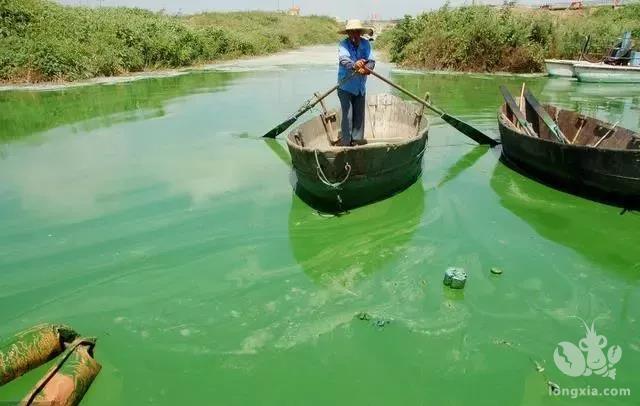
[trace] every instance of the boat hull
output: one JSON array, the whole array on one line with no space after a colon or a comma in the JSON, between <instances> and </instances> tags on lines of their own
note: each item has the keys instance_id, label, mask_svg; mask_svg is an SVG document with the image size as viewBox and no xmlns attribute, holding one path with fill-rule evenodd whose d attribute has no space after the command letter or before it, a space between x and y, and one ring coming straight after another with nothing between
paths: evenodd
<instances>
[{"instance_id":1,"label":"boat hull","mask_svg":"<svg viewBox=\"0 0 640 406\"><path fill-rule=\"evenodd\" d=\"M367 97L364 139L353 146L341 146L339 140L341 136L340 128L341 116L340 111L329 111L314 117L292 131L287 138L287 142L294 172L296 193L311 206L326 211L342 211L372 203L386 198L407 188L419 178L422 172L422 162L428 139L428 121L423 119L424 107L403 100L393 95L381 94Z\"/></svg>"},{"instance_id":2,"label":"boat hull","mask_svg":"<svg viewBox=\"0 0 640 406\"><path fill-rule=\"evenodd\" d=\"M640 67L630 66L621 66L601 64L576 64L574 67L576 76L580 82L601 83L640 83Z\"/></svg>"},{"instance_id":3,"label":"boat hull","mask_svg":"<svg viewBox=\"0 0 640 406\"><path fill-rule=\"evenodd\" d=\"M577 61L569 60L545 60L545 64L546 70L549 76L570 78L575 77L574 64Z\"/></svg>"},{"instance_id":4,"label":"boat hull","mask_svg":"<svg viewBox=\"0 0 640 406\"><path fill-rule=\"evenodd\" d=\"M610 202L636 206L640 203L640 150L619 150L595 148L583 145L563 144L544 138L527 136L514 128L500 112L498 118L502 147L502 157L517 170L522 170L570 192L580 195Z\"/></svg>"},{"instance_id":5,"label":"boat hull","mask_svg":"<svg viewBox=\"0 0 640 406\"><path fill-rule=\"evenodd\" d=\"M359 146L337 151L327 151L317 154L317 164L315 153L304 151L291 154L293 166L296 177L296 193L310 205L329 211L342 211L366 205L391 196L411 186L422 174L422 162L427 140L427 130L422 136L407 144L396 146L383 145L377 146ZM328 185L320 179L324 176L332 185Z\"/></svg>"}]
</instances>

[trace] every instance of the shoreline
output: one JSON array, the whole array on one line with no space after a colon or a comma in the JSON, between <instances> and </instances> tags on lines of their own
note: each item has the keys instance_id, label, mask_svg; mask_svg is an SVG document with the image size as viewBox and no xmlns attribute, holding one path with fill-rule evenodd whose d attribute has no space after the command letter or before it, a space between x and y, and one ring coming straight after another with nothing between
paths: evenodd
<instances>
[{"instance_id":1,"label":"shoreline","mask_svg":"<svg viewBox=\"0 0 640 406\"><path fill-rule=\"evenodd\" d=\"M244 56L237 58L223 59L203 64L170 69L147 70L139 72L131 72L116 76L104 76L83 80L69 82L61 81L28 82L20 83L4 82L0 81L0 92L13 91L53 91L85 86L118 84L147 79L170 77L174 77L196 72L216 71L229 70L234 67L241 68L243 64L249 62L250 65L263 61L267 62L271 59L281 58L284 59L288 56L302 52L311 52L328 47L334 48L333 45L320 44L295 48L271 54L248 56ZM292 63L284 63L284 65L289 65Z\"/></svg>"},{"instance_id":2,"label":"shoreline","mask_svg":"<svg viewBox=\"0 0 640 406\"><path fill-rule=\"evenodd\" d=\"M106 76L71 82L51 82L17 83L0 82L0 92L19 91L55 91L95 85L112 85L148 79L174 77L194 73L212 71L246 71L269 70L289 66L311 64L332 66L334 62L333 57L335 45L317 45L305 46L271 54L255 56L244 56L239 58L225 59L210 63L179 68L151 70L124 74L117 76ZM395 73L413 75L435 74L440 75L456 75L538 77L546 76L546 73L475 72L447 70L424 70L417 68L406 68L390 63L383 56L380 61L391 66L391 72Z\"/></svg>"}]
</instances>

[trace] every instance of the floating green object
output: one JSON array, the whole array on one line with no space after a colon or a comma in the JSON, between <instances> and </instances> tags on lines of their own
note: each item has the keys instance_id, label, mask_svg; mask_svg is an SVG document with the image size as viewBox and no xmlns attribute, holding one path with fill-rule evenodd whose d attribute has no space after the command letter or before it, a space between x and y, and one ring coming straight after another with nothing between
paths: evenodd
<instances>
[{"instance_id":1,"label":"floating green object","mask_svg":"<svg viewBox=\"0 0 640 406\"><path fill-rule=\"evenodd\" d=\"M500 268L494 267L493 266L490 270L492 274L499 275L501 275L503 272Z\"/></svg>"},{"instance_id":2,"label":"floating green object","mask_svg":"<svg viewBox=\"0 0 640 406\"><path fill-rule=\"evenodd\" d=\"M63 352L65 348L65 343L70 343L79 335L69 327L63 325L43 324L16 334L13 337L0 341L0 386L5 384L33 369L45 363Z\"/></svg>"}]
</instances>

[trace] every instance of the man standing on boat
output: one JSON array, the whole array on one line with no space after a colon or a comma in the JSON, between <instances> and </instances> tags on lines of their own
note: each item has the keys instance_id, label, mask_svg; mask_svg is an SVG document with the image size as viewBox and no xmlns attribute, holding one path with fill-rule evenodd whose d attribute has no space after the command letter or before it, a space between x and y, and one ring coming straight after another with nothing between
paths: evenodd
<instances>
[{"instance_id":1,"label":"man standing on boat","mask_svg":"<svg viewBox=\"0 0 640 406\"><path fill-rule=\"evenodd\" d=\"M373 70L375 66L375 60L369 40L361 37L366 34L373 36L373 30L363 26L360 20L348 20L345 29L339 32L348 36L339 43L339 60L338 79L339 83L346 78L355 70L355 76L340 85L338 89L338 96L341 104L342 116L341 131L342 129L341 141L343 146L353 145L364 137L366 86L367 77L369 70Z\"/></svg>"}]
</instances>

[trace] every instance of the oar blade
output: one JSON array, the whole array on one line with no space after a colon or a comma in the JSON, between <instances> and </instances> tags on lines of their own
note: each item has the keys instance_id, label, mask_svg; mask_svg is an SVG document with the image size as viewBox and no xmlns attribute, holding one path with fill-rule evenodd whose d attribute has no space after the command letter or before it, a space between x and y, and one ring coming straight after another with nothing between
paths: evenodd
<instances>
[{"instance_id":1,"label":"oar blade","mask_svg":"<svg viewBox=\"0 0 640 406\"><path fill-rule=\"evenodd\" d=\"M275 127L263 136L265 138L275 138L280 134L287 130L297 119L296 117L293 117Z\"/></svg>"},{"instance_id":2,"label":"oar blade","mask_svg":"<svg viewBox=\"0 0 640 406\"><path fill-rule=\"evenodd\" d=\"M462 133L475 141L481 145L488 145L492 147L498 145L498 141L467 123L446 113L440 117L445 121Z\"/></svg>"}]
</instances>

